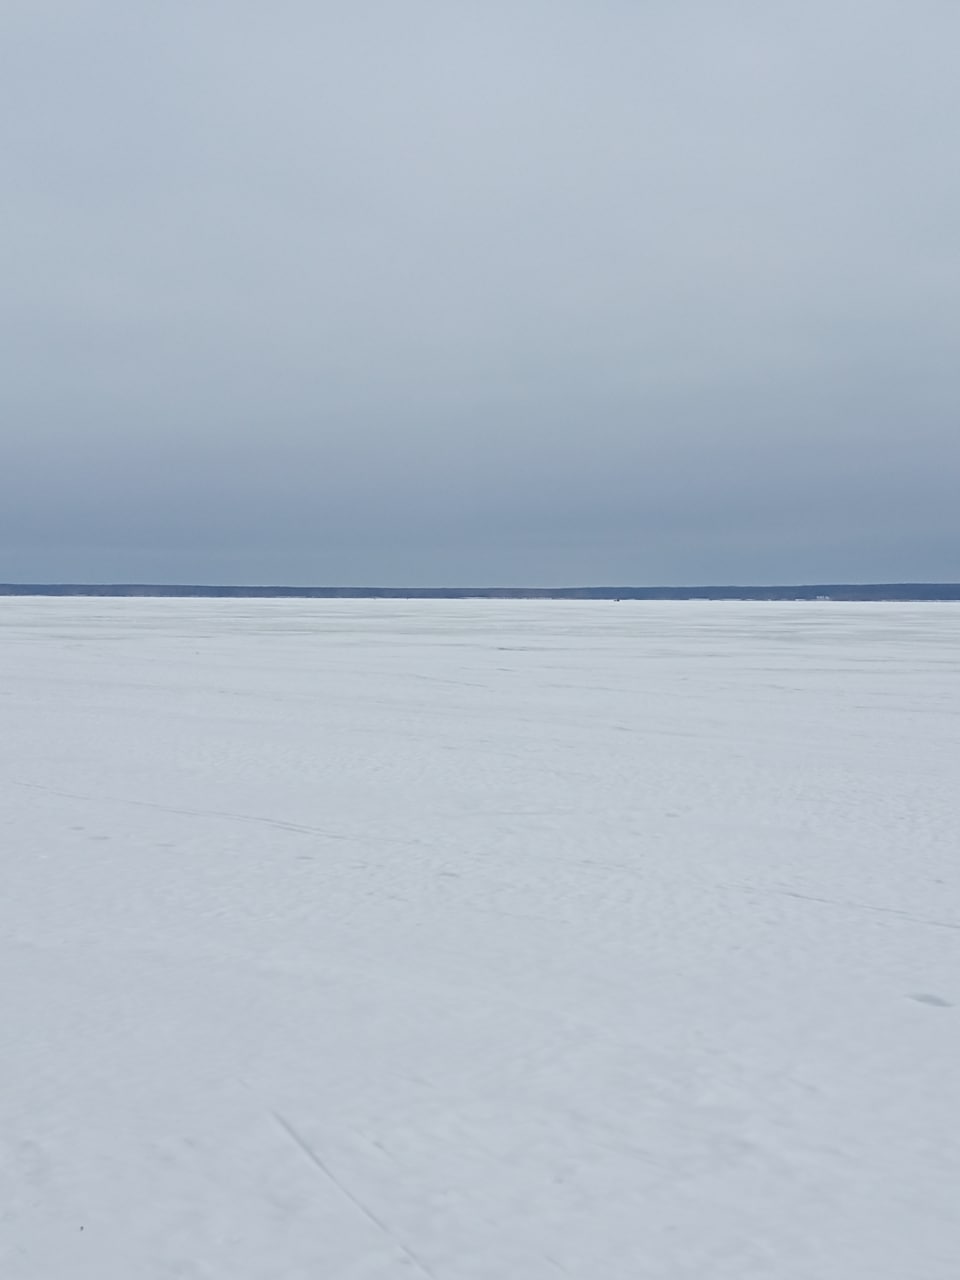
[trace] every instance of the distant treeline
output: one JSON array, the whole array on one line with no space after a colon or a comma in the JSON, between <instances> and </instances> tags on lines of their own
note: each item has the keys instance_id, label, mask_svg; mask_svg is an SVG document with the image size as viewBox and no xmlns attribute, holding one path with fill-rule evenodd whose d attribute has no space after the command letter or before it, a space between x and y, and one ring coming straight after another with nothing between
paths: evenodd
<instances>
[{"instance_id":1,"label":"distant treeline","mask_svg":"<svg viewBox=\"0 0 960 1280\"><path fill-rule=\"evenodd\" d=\"M939 601L960 600L960 583L907 583L903 584L832 584L753 586L528 588L522 587L409 587L315 587L121 584L0 584L0 596L49 596L342 599L482 599L633 600L769 600L896 601Z\"/></svg>"}]
</instances>

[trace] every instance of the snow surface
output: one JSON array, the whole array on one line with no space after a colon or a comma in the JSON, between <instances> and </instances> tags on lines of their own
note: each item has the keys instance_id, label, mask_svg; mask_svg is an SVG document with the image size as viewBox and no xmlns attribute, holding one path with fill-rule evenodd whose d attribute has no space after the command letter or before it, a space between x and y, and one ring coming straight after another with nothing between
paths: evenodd
<instances>
[{"instance_id":1,"label":"snow surface","mask_svg":"<svg viewBox=\"0 0 960 1280\"><path fill-rule=\"evenodd\" d=\"M556 1280L957 1280L960 1264L960 606L890 604L463 602L3 599L0 603L0 1272L4 1280Z\"/></svg>"}]
</instances>

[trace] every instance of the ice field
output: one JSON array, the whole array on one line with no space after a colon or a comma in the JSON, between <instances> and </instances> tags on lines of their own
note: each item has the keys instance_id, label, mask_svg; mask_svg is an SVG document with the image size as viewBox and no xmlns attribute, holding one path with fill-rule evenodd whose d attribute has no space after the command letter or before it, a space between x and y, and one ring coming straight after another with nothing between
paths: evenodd
<instances>
[{"instance_id":1,"label":"ice field","mask_svg":"<svg viewBox=\"0 0 960 1280\"><path fill-rule=\"evenodd\" d=\"M954 1280L960 1275L960 604L110 600L0 599L0 1278L11 1280Z\"/></svg>"}]
</instances>

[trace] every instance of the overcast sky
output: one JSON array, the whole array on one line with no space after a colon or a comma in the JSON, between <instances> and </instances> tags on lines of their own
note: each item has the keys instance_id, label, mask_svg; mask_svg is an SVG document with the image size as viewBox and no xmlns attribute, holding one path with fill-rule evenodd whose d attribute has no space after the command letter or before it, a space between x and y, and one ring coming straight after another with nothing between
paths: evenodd
<instances>
[{"instance_id":1,"label":"overcast sky","mask_svg":"<svg viewBox=\"0 0 960 1280\"><path fill-rule=\"evenodd\" d=\"M960 5L952 0L96 0L4 0L0 8L0 353L0 580L440 584L685 583L960 579Z\"/></svg>"}]
</instances>

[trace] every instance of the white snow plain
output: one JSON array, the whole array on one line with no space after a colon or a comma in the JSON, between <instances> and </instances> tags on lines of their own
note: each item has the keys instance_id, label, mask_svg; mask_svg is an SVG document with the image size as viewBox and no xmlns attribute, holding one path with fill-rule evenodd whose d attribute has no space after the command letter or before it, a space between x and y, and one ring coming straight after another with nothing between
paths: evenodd
<instances>
[{"instance_id":1,"label":"white snow plain","mask_svg":"<svg viewBox=\"0 0 960 1280\"><path fill-rule=\"evenodd\" d=\"M957 1280L960 1262L960 614L957 604L453 602L2 599L0 603L0 1275L6 1280L745 1280Z\"/></svg>"}]
</instances>

